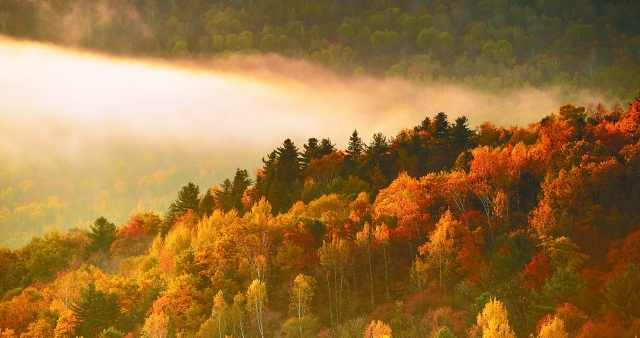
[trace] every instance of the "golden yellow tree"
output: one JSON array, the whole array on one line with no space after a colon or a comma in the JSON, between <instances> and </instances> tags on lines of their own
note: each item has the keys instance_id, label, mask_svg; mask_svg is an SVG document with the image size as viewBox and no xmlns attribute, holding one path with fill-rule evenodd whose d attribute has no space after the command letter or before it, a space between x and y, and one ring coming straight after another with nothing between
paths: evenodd
<instances>
[{"instance_id":1,"label":"golden yellow tree","mask_svg":"<svg viewBox=\"0 0 640 338\"><path fill-rule=\"evenodd\" d=\"M448 209L437 223L434 231L429 234L429 241L419 248L420 254L427 256L427 259L431 266L437 266L439 278L439 285L443 286L443 275L449 275L449 269L455 261L456 250L454 237L455 233L455 229L458 224L457 220L454 219L452 214Z\"/></svg>"},{"instance_id":2,"label":"golden yellow tree","mask_svg":"<svg viewBox=\"0 0 640 338\"><path fill-rule=\"evenodd\" d=\"M249 287L248 289L246 298L247 300L246 306L248 311L255 316L258 329L260 333L261 337L264 337L265 331L264 322L265 310L267 299L266 284L255 279Z\"/></svg>"},{"instance_id":3,"label":"golden yellow tree","mask_svg":"<svg viewBox=\"0 0 640 338\"><path fill-rule=\"evenodd\" d=\"M376 244L381 246L383 250L383 254L385 271L385 279L387 298L387 302L390 302L389 285L388 272L386 247L390 245L389 238L389 233L387 225L384 223L380 226L376 226L373 234Z\"/></svg>"},{"instance_id":4,"label":"golden yellow tree","mask_svg":"<svg viewBox=\"0 0 640 338\"><path fill-rule=\"evenodd\" d=\"M160 313L154 313L149 316L146 320L142 329L142 333L147 336L151 338L164 338L168 337L169 317L162 312Z\"/></svg>"},{"instance_id":5,"label":"golden yellow tree","mask_svg":"<svg viewBox=\"0 0 640 338\"><path fill-rule=\"evenodd\" d=\"M392 329L388 325L383 322L379 320L374 320L369 323L365 329L364 334L364 338L392 338Z\"/></svg>"},{"instance_id":6,"label":"golden yellow tree","mask_svg":"<svg viewBox=\"0 0 640 338\"><path fill-rule=\"evenodd\" d=\"M77 320L72 311L68 310L61 314L57 322L56 326L54 330L54 338L70 338L75 337L75 327Z\"/></svg>"},{"instance_id":7,"label":"golden yellow tree","mask_svg":"<svg viewBox=\"0 0 640 338\"><path fill-rule=\"evenodd\" d=\"M515 334L509 325L508 318L508 314L502 303L493 297L485 306L483 310L477 315L477 324L482 329L482 338L515 338Z\"/></svg>"},{"instance_id":8,"label":"golden yellow tree","mask_svg":"<svg viewBox=\"0 0 640 338\"><path fill-rule=\"evenodd\" d=\"M372 233L368 222L365 222L363 229L356 234L356 244L360 247L363 252L367 254L369 270L371 299L372 312L375 307L374 298L373 278L372 273L371 248L372 240L373 240Z\"/></svg>"},{"instance_id":9,"label":"golden yellow tree","mask_svg":"<svg viewBox=\"0 0 640 338\"><path fill-rule=\"evenodd\" d=\"M222 290L219 290L214 299L212 312L212 316L215 320L217 325L219 337L223 337L223 329L225 325L225 321L224 320L226 315L227 305L225 299L224 299Z\"/></svg>"},{"instance_id":10,"label":"golden yellow tree","mask_svg":"<svg viewBox=\"0 0 640 338\"><path fill-rule=\"evenodd\" d=\"M539 333L538 338L567 338L568 335L565 329L564 321L555 315L554 317L542 325Z\"/></svg>"},{"instance_id":11,"label":"golden yellow tree","mask_svg":"<svg viewBox=\"0 0 640 338\"><path fill-rule=\"evenodd\" d=\"M316 286L316 280L312 277L300 273L295 279L290 293L290 308L299 318L307 316L309 304L313 298Z\"/></svg>"}]
</instances>

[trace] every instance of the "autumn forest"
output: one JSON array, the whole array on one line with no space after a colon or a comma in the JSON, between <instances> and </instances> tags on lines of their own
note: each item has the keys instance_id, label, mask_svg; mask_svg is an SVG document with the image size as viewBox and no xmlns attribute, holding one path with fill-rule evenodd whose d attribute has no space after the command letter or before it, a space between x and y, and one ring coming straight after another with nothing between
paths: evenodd
<instances>
[{"instance_id":1,"label":"autumn forest","mask_svg":"<svg viewBox=\"0 0 640 338\"><path fill-rule=\"evenodd\" d=\"M110 338L313 337L331 338L434 337L634 338L640 335L640 102L640 3L636 0L364 0L0 0L0 52L0 76L0 338ZM491 118L528 116L551 100L554 108L527 122L502 126ZM95 86L81 84L70 93L53 89L77 81L67 74L85 74ZM47 67L62 75L41 88L36 74ZM45 67L30 73L17 68L17 59L28 59ZM392 131L369 133L393 120L406 121L421 116ZM456 101L465 107L457 112L440 108L442 101ZM123 103L117 113L99 110L110 106L94 98ZM338 140L335 135L353 122L362 123ZM70 114L57 113L50 102L59 102ZM67 63L44 62L46 58L69 58Z\"/></svg>"},{"instance_id":2,"label":"autumn forest","mask_svg":"<svg viewBox=\"0 0 640 338\"><path fill-rule=\"evenodd\" d=\"M389 138L377 133L367 144L354 130L346 150L337 150L331 140L310 138L301 148L288 139L263 159L264 165L255 177L241 169L219 186L205 190L191 183L185 184L162 217L153 213L134 214L129 221L117 226L100 216L88 230L52 231L16 250L0 249L0 323L2 337L216 337L220 336L351 337L526 337L632 337L640 332L638 307L640 276L640 231L637 207L640 197L640 99L627 107L579 107L567 104L535 124L507 129L487 122L471 130L464 116L451 123L443 112Z\"/></svg>"}]
</instances>

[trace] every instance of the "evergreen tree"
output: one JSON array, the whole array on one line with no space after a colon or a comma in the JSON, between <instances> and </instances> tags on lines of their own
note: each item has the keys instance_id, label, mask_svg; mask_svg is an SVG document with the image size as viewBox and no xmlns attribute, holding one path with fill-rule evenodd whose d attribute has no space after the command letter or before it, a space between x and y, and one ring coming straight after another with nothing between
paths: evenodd
<instances>
[{"instance_id":1,"label":"evergreen tree","mask_svg":"<svg viewBox=\"0 0 640 338\"><path fill-rule=\"evenodd\" d=\"M435 333L434 338L455 338L455 336L447 326L443 326L442 328Z\"/></svg>"},{"instance_id":2,"label":"evergreen tree","mask_svg":"<svg viewBox=\"0 0 640 338\"><path fill-rule=\"evenodd\" d=\"M77 320L76 322L75 331L78 336L91 337L95 337L103 330L111 326L119 320L121 315L119 308L117 295L113 294L105 295L105 293L96 289L95 283L90 283L87 287L82 289L80 298L77 303L70 304L70 308Z\"/></svg>"},{"instance_id":3,"label":"evergreen tree","mask_svg":"<svg viewBox=\"0 0 640 338\"><path fill-rule=\"evenodd\" d=\"M170 205L169 209L165 218L166 222L171 225L180 217L185 214L190 210L192 210L197 213L199 209L199 187L190 182L188 184L182 187L178 194L178 199Z\"/></svg>"},{"instance_id":4,"label":"evergreen tree","mask_svg":"<svg viewBox=\"0 0 640 338\"><path fill-rule=\"evenodd\" d=\"M348 146L346 151L347 155L345 158L346 177L353 175L358 176L358 171L361 163L360 158L364 151L364 144L362 140L359 136L357 130L354 130L351 136L350 135Z\"/></svg>"},{"instance_id":5,"label":"evergreen tree","mask_svg":"<svg viewBox=\"0 0 640 338\"><path fill-rule=\"evenodd\" d=\"M310 164L312 159L320 159L324 156L330 154L337 149L335 149L335 144L333 144L329 138L322 139L319 144L317 138L311 138L308 140L308 144L303 145L304 151L301 155L301 165L303 169Z\"/></svg>"},{"instance_id":6,"label":"evergreen tree","mask_svg":"<svg viewBox=\"0 0 640 338\"><path fill-rule=\"evenodd\" d=\"M212 214L215 207L215 200L212 194L210 189L207 189L207 191L202 199L199 204L199 212L198 214L202 217L207 217L211 215Z\"/></svg>"},{"instance_id":7,"label":"evergreen tree","mask_svg":"<svg viewBox=\"0 0 640 338\"><path fill-rule=\"evenodd\" d=\"M238 168L236 172L232 183L231 194L233 205L232 205L238 212L242 213L244 207L242 203L242 197L245 191L252 183L251 179L249 178L249 174L247 170L241 170Z\"/></svg>"},{"instance_id":8,"label":"evergreen tree","mask_svg":"<svg viewBox=\"0 0 640 338\"><path fill-rule=\"evenodd\" d=\"M90 232L86 235L89 237L90 241L86 248L86 252L98 252L96 251L108 252L112 244L115 240L116 236L116 226L112 223L108 222L104 217L100 217L95 220L94 224L90 226Z\"/></svg>"},{"instance_id":9,"label":"evergreen tree","mask_svg":"<svg viewBox=\"0 0 640 338\"><path fill-rule=\"evenodd\" d=\"M443 112L441 112L436 115L434 119L435 123L435 126L434 137L438 139L447 139L449 135L449 128L450 128L447 115Z\"/></svg>"},{"instance_id":10,"label":"evergreen tree","mask_svg":"<svg viewBox=\"0 0 640 338\"><path fill-rule=\"evenodd\" d=\"M103 330L100 334L100 338L120 338L124 336L125 334L122 332L116 329L112 326L107 329Z\"/></svg>"},{"instance_id":11,"label":"evergreen tree","mask_svg":"<svg viewBox=\"0 0 640 338\"><path fill-rule=\"evenodd\" d=\"M278 174L277 177L283 178L285 182L289 185L294 181L299 178L300 170L300 162L298 156L298 149L290 139L288 139L283 142L283 147L277 148L278 158L276 168Z\"/></svg>"},{"instance_id":12,"label":"evergreen tree","mask_svg":"<svg viewBox=\"0 0 640 338\"><path fill-rule=\"evenodd\" d=\"M225 179L221 185L220 184L220 189L215 192L215 198L217 203L224 212L228 212L234 207L234 202L232 196L232 190L233 186L231 181L229 179Z\"/></svg>"},{"instance_id":13,"label":"evergreen tree","mask_svg":"<svg viewBox=\"0 0 640 338\"><path fill-rule=\"evenodd\" d=\"M640 301L640 269L634 264L632 263L628 265L627 270L611 279L606 285L605 295L611 305L623 319L628 323L632 322L634 318L640 318L640 308L637 306Z\"/></svg>"},{"instance_id":14,"label":"evergreen tree","mask_svg":"<svg viewBox=\"0 0 640 338\"><path fill-rule=\"evenodd\" d=\"M323 138L318 148L318 154L317 158L322 158L323 156L331 154L332 152L336 150L335 145L336 144L333 144L329 138Z\"/></svg>"},{"instance_id":15,"label":"evergreen tree","mask_svg":"<svg viewBox=\"0 0 640 338\"><path fill-rule=\"evenodd\" d=\"M251 196L253 201L259 201L263 197L267 196L271 188L274 179L275 173L275 165L277 158L277 154L274 149L267 157L266 161L263 157L262 161L264 165L262 169L256 176L256 180L252 196Z\"/></svg>"},{"instance_id":16,"label":"evergreen tree","mask_svg":"<svg viewBox=\"0 0 640 338\"><path fill-rule=\"evenodd\" d=\"M350 137L348 146L347 150L347 154L351 155L352 158L355 162L362 154L364 150L364 144L360 137L359 136L357 130L354 130L351 136Z\"/></svg>"},{"instance_id":17,"label":"evergreen tree","mask_svg":"<svg viewBox=\"0 0 640 338\"><path fill-rule=\"evenodd\" d=\"M425 117L421 124L415 127L414 126L414 131L419 132L419 131L423 131L428 132L431 124L431 120L429 117Z\"/></svg>"},{"instance_id":18,"label":"evergreen tree","mask_svg":"<svg viewBox=\"0 0 640 338\"><path fill-rule=\"evenodd\" d=\"M461 116L455 120L455 122L451 130L451 137L453 146L458 149L462 149L468 141L470 136L471 136L472 132L468 127L468 120L465 116Z\"/></svg>"},{"instance_id":19,"label":"evergreen tree","mask_svg":"<svg viewBox=\"0 0 640 338\"><path fill-rule=\"evenodd\" d=\"M318 140L315 138L309 138L308 143L303 145L304 150L301 156L301 158L302 166L305 167L309 164L312 159L317 158L319 153L320 149L318 145Z\"/></svg>"},{"instance_id":20,"label":"evergreen tree","mask_svg":"<svg viewBox=\"0 0 640 338\"><path fill-rule=\"evenodd\" d=\"M388 151L388 145L386 137L382 133L378 133L373 135L372 141L366 150L367 154L372 158L376 160L383 155Z\"/></svg>"},{"instance_id":21,"label":"evergreen tree","mask_svg":"<svg viewBox=\"0 0 640 338\"><path fill-rule=\"evenodd\" d=\"M271 204L275 214L287 211L297 198L293 192L292 186L295 181L299 181L300 171L301 167L298 155L298 149L290 139L284 141L283 146L276 149L277 157L275 165L275 173L274 180L270 188L267 198Z\"/></svg>"}]
</instances>

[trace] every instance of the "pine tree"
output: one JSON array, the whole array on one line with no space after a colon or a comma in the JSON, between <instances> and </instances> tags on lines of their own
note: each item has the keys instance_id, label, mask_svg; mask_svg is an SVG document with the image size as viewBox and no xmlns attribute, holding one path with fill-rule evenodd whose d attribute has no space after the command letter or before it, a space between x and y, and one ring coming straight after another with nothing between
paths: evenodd
<instances>
[{"instance_id":1,"label":"pine tree","mask_svg":"<svg viewBox=\"0 0 640 338\"><path fill-rule=\"evenodd\" d=\"M332 152L336 150L335 145L336 144L333 144L329 138L323 138L318 148L318 154L317 158L322 158L323 156L331 154Z\"/></svg>"},{"instance_id":2,"label":"pine tree","mask_svg":"<svg viewBox=\"0 0 640 338\"><path fill-rule=\"evenodd\" d=\"M454 334L451 331L447 326L443 326L442 328L435 333L434 338L455 338Z\"/></svg>"},{"instance_id":3,"label":"pine tree","mask_svg":"<svg viewBox=\"0 0 640 338\"><path fill-rule=\"evenodd\" d=\"M274 149L267 157L266 161L263 157L262 161L264 165L260 172L256 176L256 180L255 184L251 198L254 201L259 201L263 197L267 197L271 188L275 175L275 166L277 158L277 153Z\"/></svg>"},{"instance_id":4,"label":"pine tree","mask_svg":"<svg viewBox=\"0 0 640 338\"><path fill-rule=\"evenodd\" d=\"M318 140L315 138L309 138L308 143L303 145L304 150L301 156L301 160L303 167L304 167L308 166L311 160L315 158L318 158L318 155L320 150L318 146Z\"/></svg>"},{"instance_id":5,"label":"pine tree","mask_svg":"<svg viewBox=\"0 0 640 338\"><path fill-rule=\"evenodd\" d=\"M236 172L232 183L231 192L232 207L236 209L238 212L242 213L244 208L242 201L242 197L245 191L252 183L251 179L249 178L249 174L247 170L241 170L238 168Z\"/></svg>"},{"instance_id":6,"label":"pine tree","mask_svg":"<svg viewBox=\"0 0 640 338\"><path fill-rule=\"evenodd\" d=\"M202 199L199 204L199 209L198 207L199 212L198 214L202 217L207 217L211 215L212 214L215 207L215 201L210 189L207 189L207 191Z\"/></svg>"},{"instance_id":7,"label":"pine tree","mask_svg":"<svg viewBox=\"0 0 640 338\"><path fill-rule=\"evenodd\" d=\"M165 218L167 224L171 225L180 217L185 214L190 210L192 210L197 213L199 209L199 187L190 182L188 184L182 187L178 194L178 199L171 204Z\"/></svg>"},{"instance_id":8,"label":"pine tree","mask_svg":"<svg viewBox=\"0 0 640 338\"><path fill-rule=\"evenodd\" d=\"M233 186L231 181L229 179L225 179L221 185L220 184L220 189L215 192L215 198L217 203L224 212L228 212L232 209L234 205L232 197L232 190Z\"/></svg>"},{"instance_id":9,"label":"pine tree","mask_svg":"<svg viewBox=\"0 0 640 338\"><path fill-rule=\"evenodd\" d=\"M91 337L95 337L103 330L111 326L119 320L121 315L119 308L117 294L112 294L106 295L103 291L97 290L94 283L90 283L87 287L81 290L81 296L77 303L70 304L70 308L77 320L75 329L77 336Z\"/></svg>"},{"instance_id":10,"label":"pine tree","mask_svg":"<svg viewBox=\"0 0 640 338\"><path fill-rule=\"evenodd\" d=\"M300 161L298 155L298 149L290 139L284 141L283 146L277 149L277 159L275 165L275 176L267 197L273 208L274 213L286 212L297 198L294 194L292 187L294 182L299 180L300 172Z\"/></svg>"},{"instance_id":11,"label":"pine tree","mask_svg":"<svg viewBox=\"0 0 640 338\"><path fill-rule=\"evenodd\" d=\"M455 120L455 122L451 130L451 134L452 142L453 146L458 149L462 149L468 141L470 136L471 136L472 132L468 127L468 120L465 116L461 116Z\"/></svg>"},{"instance_id":12,"label":"pine tree","mask_svg":"<svg viewBox=\"0 0 640 338\"><path fill-rule=\"evenodd\" d=\"M104 217L99 217L90 227L90 231L87 235L91 241L89 245L87 245L86 250L88 252L96 252L100 251L104 252L108 252L112 244L115 240L116 236L116 228L114 224L107 221Z\"/></svg>"},{"instance_id":13,"label":"pine tree","mask_svg":"<svg viewBox=\"0 0 640 338\"><path fill-rule=\"evenodd\" d=\"M435 123L435 130L434 137L438 139L447 139L449 135L449 128L450 128L447 115L443 112L441 112L436 115L434 119Z\"/></svg>"},{"instance_id":14,"label":"pine tree","mask_svg":"<svg viewBox=\"0 0 640 338\"><path fill-rule=\"evenodd\" d=\"M414 131L418 132L421 131L428 132L431 124L431 120L429 117L425 117L421 123L421 124L415 127L414 126Z\"/></svg>"},{"instance_id":15,"label":"pine tree","mask_svg":"<svg viewBox=\"0 0 640 338\"><path fill-rule=\"evenodd\" d=\"M354 130L349 140L348 148L347 149L347 153L351 156L354 161L358 161L357 160L363 152L364 150L364 144L362 140L359 136L357 130Z\"/></svg>"},{"instance_id":16,"label":"pine tree","mask_svg":"<svg viewBox=\"0 0 640 338\"><path fill-rule=\"evenodd\" d=\"M367 154L372 158L376 160L388 151L388 143L386 137L381 133L377 133L373 135L372 141L366 149Z\"/></svg>"}]
</instances>

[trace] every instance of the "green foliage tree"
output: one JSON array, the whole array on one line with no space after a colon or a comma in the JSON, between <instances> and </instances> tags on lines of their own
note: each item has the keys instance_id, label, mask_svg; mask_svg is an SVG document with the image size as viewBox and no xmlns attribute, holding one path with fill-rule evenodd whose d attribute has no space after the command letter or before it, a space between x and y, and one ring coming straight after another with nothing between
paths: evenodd
<instances>
[{"instance_id":1,"label":"green foliage tree","mask_svg":"<svg viewBox=\"0 0 640 338\"><path fill-rule=\"evenodd\" d=\"M371 46L374 48L381 49L385 48L390 44L387 34L381 31L376 31L371 35L370 40Z\"/></svg>"},{"instance_id":2,"label":"green foliage tree","mask_svg":"<svg viewBox=\"0 0 640 338\"><path fill-rule=\"evenodd\" d=\"M215 206L215 200L213 194L212 194L210 189L207 189L206 193L205 194L201 200L199 204L198 210L198 214L202 217L209 217L213 213Z\"/></svg>"},{"instance_id":3,"label":"green foliage tree","mask_svg":"<svg viewBox=\"0 0 640 338\"><path fill-rule=\"evenodd\" d=\"M172 50L172 55L176 58L184 58L189 56L190 55L187 44L185 41L180 40L176 42Z\"/></svg>"},{"instance_id":4,"label":"green foliage tree","mask_svg":"<svg viewBox=\"0 0 640 338\"><path fill-rule=\"evenodd\" d=\"M96 337L99 333L118 322L121 316L117 294L108 294L96 289L95 283L90 283L87 287L82 289L80 299L76 302L70 305L70 308L73 312L77 320L75 329L77 336L92 337Z\"/></svg>"},{"instance_id":5,"label":"green foliage tree","mask_svg":"<svg viewBox=\"0 0 640 338\"><path fill-rule=\"evenodd\" d=\"M428 29L422 29L419 34L416 41L417 45L422 48L426 52L430 52L436 45L438 37L437 31L433 27Z\"/></svg>"},{"instance_id":6,"label":"green foliage tree","mask_svg":"<svg viewBox=\"0 0 640 338\"><path fill-rule=\"evenodd\" d=\"M466 144L469 140L469 138L472 134L472 131L468 127L468 119L465 116L457 117L451 129L451 137L452 145L458 149L462 149Z\"/></svg>"},{"instance_id":7,"label":"green foliage tree","mask_svg":"<svg viewBox=\"0 0 640 338\"><path fill-rule=\"evenodd\" d=\"M447 326L444 326L435 333L433 338L455 338L455 336Z\"/></svg>"},{"instance_id":8,"label":"green foliage tree","mask_svg":"<svg viewBox=\"0 0 640 338\"><path fill-rule=\"evenodd\" d=\"M611 279L606 285L605 292L605 296L612 306L623 319L629 323L635 318L640 318L640 310L637 305L640 300L640 270L635 264L631 263L624 272Z\"/></svg>"},{"instance_id":9,"label":"green foliage tree","mask_svg":"<svg viewBox=\"0 0 640 338\"><path fill-rule=\"evenodd\" d=\"M90 226L90 230L87 235L90 239L90 243L85 248L87 252L108 252L112 244L115 240L116 236L116 226L112 223L108 222L104 217L100 217L95 220L94 224Z\"/></svg>"},{"instance_id":10,"label":"green foliage tree","mask_svg":"<svg viewBox=\"0 0 640 338\"><path fill-rule=\"evenodd\" d=\"M450 134L449 129L450 131L450 128L447 115L443 112L441 112L436 115L434 119L435 125L434 135L437 139L441 139L443 140L448 138Z\"/></svg>"},{"instance_id":11,"label":"green foliage tree","mask_svg":"<svg viewBox=\"0 0 640 338\"><path fill-rule=\"evenodd\" d=\"M293 186L294 182L299 181L301 168L298 149L290 139L286 139L281 147L277 148L274 166L275 171L272 183L267 194L267 200L271 203L274 213L281 213L286 211L293 203L297 198Z\"/></svg>"},{"instance_id":12,"label":"green foliage tree","mask_svg":"<svg viewBox=\"0 0 640 338\"><path fill-rule=\"evenodd\" d=\"M177 219L185 214L190 210L191 210L197 213L199 209L199 187L193 183L189 182L187 185L183 186L178 193L178 197L175 202L170 205L167 213L165 216L165 220L167 224L172 225Z\"/></svg>"},{"instance_id":13,"label":"green foliage tree","mask_svg":"<svg viewBox=\"0 0 640 338\"><path fill-rule=\"evenodd\" d=\"M235 173L231 188L231 197L233 204L233 208L235 208L238 212L242 214L244 209L243 205L242 200L243 195L247 189L251 186L252 182L250 178L247 170L241 170L238 168Z\"/></svg>"},{"instance_id":14,"label":"green foliage tree","mask_svg":"<svg viewBox=\"0 0 640 338\"><path fill-rule=\"evenodd\" d=\"M126 334L116 329L112 326L107 329L103 330L100 334L100 338L120 338L124 336Z\"/></svg>"}]
</instances>

